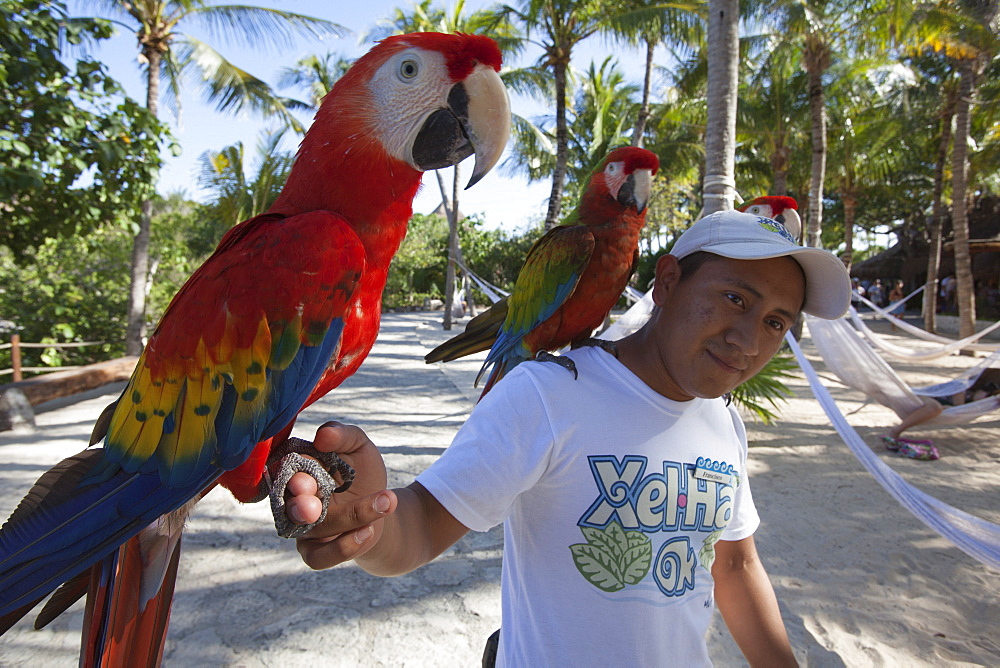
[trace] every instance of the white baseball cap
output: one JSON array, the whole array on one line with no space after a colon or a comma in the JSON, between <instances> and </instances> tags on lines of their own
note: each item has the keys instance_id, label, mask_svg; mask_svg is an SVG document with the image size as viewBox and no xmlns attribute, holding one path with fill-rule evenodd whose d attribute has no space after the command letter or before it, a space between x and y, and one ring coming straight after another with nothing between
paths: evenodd
<instances>
[{"instance_id":1,"label":"white baseball cap","mask_svg":"<svg viewBox=\"0 0 1000 668\"><path fill-rule=\"evenodd\" d=\"M790 256L798 262L805 276L806 294L802 311L821 318L831 320L844 316L850 304L851 283L848 271L842 261L830 252L814 247L799 246L782 224L770 218L734 211L724 211L711 214L697 221L679 237L670 253L679 259L696 252L703 251L734 259L753 260Z\"/></svg>"}]
</instances>

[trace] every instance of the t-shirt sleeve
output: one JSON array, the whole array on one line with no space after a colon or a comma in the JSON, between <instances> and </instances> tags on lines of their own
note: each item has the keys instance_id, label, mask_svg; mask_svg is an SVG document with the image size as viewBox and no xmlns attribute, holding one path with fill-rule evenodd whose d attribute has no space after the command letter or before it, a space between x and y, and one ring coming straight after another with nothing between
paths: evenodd
<instances>
[{"instance_id":1,"label":"t-shirt sleeve","mask_svg":"<svg viewBox=\"0 0 1000 668\"><path fill-rule=\"evenodd\" d=\"M450 445L438 460L416 478L460 523L473 530L486 531L505 520L516 497L533 486L542 475L549 461L554 439L544 408L534 383L520 365L504 377L477 405Z\"/></svg>"},{"instance_id":2,"label":"t-shirt sleeve","mask_svg":"<svg viewBox=\"0 0 1000 668\"><path fill-rule=\"evenodd\" d=\"M740 445L740 479L735 492L732 518L719 539L733 541L741 540L754 534L760 523L760 520L753 501L747 465L748 453L748 446L745 426L734 406L730 405L729 410Z\"/></svg>"}]
</instances>

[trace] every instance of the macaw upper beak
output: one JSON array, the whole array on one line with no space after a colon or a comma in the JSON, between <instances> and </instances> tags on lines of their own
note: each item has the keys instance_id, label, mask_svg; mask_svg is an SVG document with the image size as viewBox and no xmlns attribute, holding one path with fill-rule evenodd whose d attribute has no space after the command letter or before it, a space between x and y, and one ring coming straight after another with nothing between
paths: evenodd
<instances>
[{"instance_id":1,"label":"macaw upper beak","mask_svg":"<svg viewBox=\"0 0 1000 668\"><path fill-rule=\"evenodd\" d=\"M651 192L652 176L651 170L647 169L636 169L633 173L628 176L625 182L619 190L617 199L622 205L627 206L634 205L639 213L643 212L649 200Z\"/></svg>"},{"instance_id":2,"label":"macaw upper beak","mask_svg":"<svg viewBox=\"0 0 1000 668\"><path fill-rule=\"evenodd\" d=\"M801 228L802 228L801 219L796 210L789 208L782 213L775 217L776 221L782 224L795 240L800 240Z\"/></svg>"},{"instance_id":3,"label":"macaw upper beak","mask_svg":"<svg viewBox=\"0 0 1000 668\"><path fill-rule=\"evenodd\" d=\"M464 80L454 85L448 95L447 106L431 113L417 134L411 151L413 164L422 170L437 169L457 164L474 152L476 155L475 168L466 189L475 184L496 164L506 145L510 133L511 119L508 96L500 77L492 67L480 63Z\"/></svg>"}]
</instances>

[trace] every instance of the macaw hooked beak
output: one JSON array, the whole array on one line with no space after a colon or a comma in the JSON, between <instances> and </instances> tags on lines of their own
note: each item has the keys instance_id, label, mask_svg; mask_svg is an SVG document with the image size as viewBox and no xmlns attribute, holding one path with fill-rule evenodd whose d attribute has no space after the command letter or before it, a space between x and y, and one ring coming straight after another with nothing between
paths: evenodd
<instances>
[{"instance_id":1,"label":"macaw hooked beak","mask_svg":"<svg viewBox=\"0 0 1000 668\"><path fill-rule=\"evenodd\" d=\"M412 147L412 162L421 170L439 169L457 164L472 154L476 154L475 168L466 189L478 182L496 164L506 145L510 133L511 119L509 103L506 90L499 76L492 67L480 63L464 80L454 85L448 94L448 106L434 111L426 120L417 135Z\"/></svg>"},{"instance_id":2,"label":"macaw hooked beak","mask_svg":"<svg viewBox=\"0 0 1000 668\"><path fill-rule=\"evenodd\" d=\"M775 217L776 221L782 224L795 240L800 240L801 228L801 219L796 210L789 208L782 213Z\"/></svg>"},{"instance_id":3,"label":"macaw hooked beak","mask_svg":"<svg viewBox=\"0 0 1000 668\"><path fill-rule=\"evenodd\" d=\"M624 206L634 205L639 213L643 212L650 198L652 179L652 172L648 169L638 169L628 176L625 182L620 189L617 196L617 200Z\"/></svg>"}]
</instances>

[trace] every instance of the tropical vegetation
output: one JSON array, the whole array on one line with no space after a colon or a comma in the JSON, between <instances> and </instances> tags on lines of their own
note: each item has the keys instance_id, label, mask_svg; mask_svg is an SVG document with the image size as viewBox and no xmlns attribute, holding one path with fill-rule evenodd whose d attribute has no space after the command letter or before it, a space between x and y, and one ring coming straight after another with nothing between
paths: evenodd
<instances>
[{"instance_id":1,"label":"tropical vegetation","mask_svg":"<svg viewBox=\"0 0 1000 668\"><path fill-rule=\"evenodd\" d=\"M1000 28L996 1L757 0L522 0L493 4L463 0L422 0L406 4L369 26L346 26L371 38L416 29L481 32L498 37L506 53L503 78L514 96L514 136L503 170L551 186L546 213L513 229L501 229L485 215L459 216L459 169L438 178L443 216L417 216L390 274L385 307L410 308L452 299L464 266L500 288L509 288L531 242L573 208L585 175L610 147L630 143L652 149L661 159L635 284L645 290L653 260L703 211L730 207L735 195L788 194L798 199L806 230L804 242L835 250L850 267L897 242L916 253L927 252L925 326L936 328L936 284L945 243L953 242L962 335L974 326L977 306L969 247L970 215L1000 195ZM314 107L350 62L332 50L320 51L274 71L275 87L239 69L179 28L202 19L217 35L272 48L292 34L337 34L346 28L332 21L252 6L215 6L199 0L91 4L104 19L70 19L62 2L36 0L0 0L0 117L0 203L8 223L0 228L0 321L13 321L30 341L107 341L89 353L48 351L41 363L62 364L123 353L141 326L154 324L172 292L232 224L265 209L279 191L292 158L276 132L302 130L292 111ZM169 100L179 89L181 72L192 67L222 114L244 109L274 120L255 146L219 146L202 155L203 202L152 196L160 157L173 143L157 119L161 74ZM66 47L70 43L111 38L116 24L138 33L148 84L145 106L125 97L100 62ZM780 394L780 368L768 383L741 399L747 406ZM587 44L632 45L594 61L581 58ZM469 288L475 303L488 297ZM145 246L146 266L135 256Z\"/></svg>"}]
</instances>

